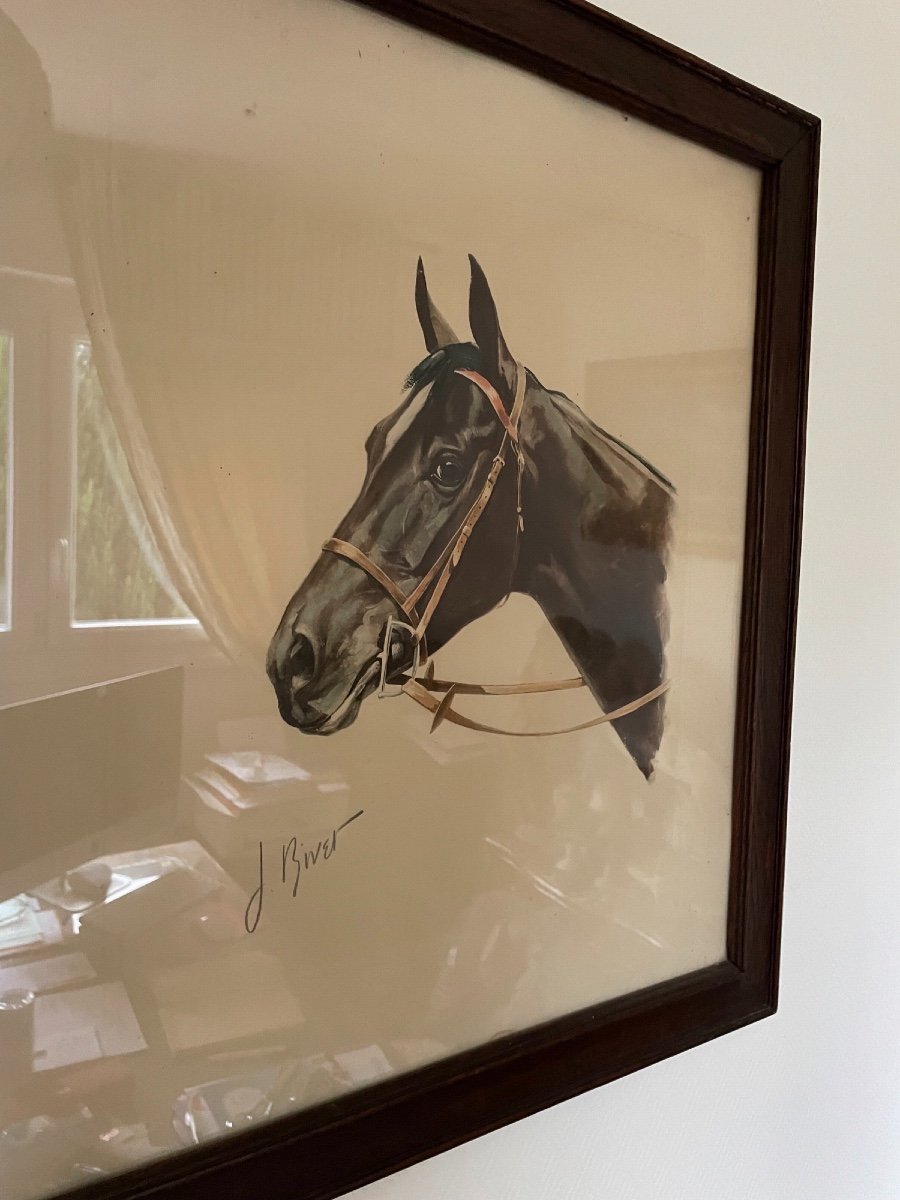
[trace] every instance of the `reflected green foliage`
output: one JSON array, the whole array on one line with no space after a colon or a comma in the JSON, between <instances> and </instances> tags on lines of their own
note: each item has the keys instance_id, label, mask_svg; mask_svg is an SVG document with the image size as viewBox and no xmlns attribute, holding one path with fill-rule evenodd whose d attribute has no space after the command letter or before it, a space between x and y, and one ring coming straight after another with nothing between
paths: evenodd
<instances>
[{"instance_id":1,"label":"reflected green foliage","mask_svg":"<svg viewBox=\"0 0 900 1200\"><path fill-rule=\"evenodd\" d=\"M75 621L160 620L191 617L188 610L161 581L147 557L146 546L155 559L154 544L106 404L88 343L78 344L75 357L77 393L77 483L75 525L75 564L74 617Z\"/></svg>"},{"instance_id":2,"label":"reflected green foliage","mask_svg":"<svg viewBox=\"0 0 900 1200\"><path fill-rule=\"evenodd\" d=\"M0 334L0 626L7 624L9 619L9 582L7 576L7 540L9 536L8 523L9 517L8 500L10 469L10 364L13 340L7 335Z\"/></svg>"}]
</instances>

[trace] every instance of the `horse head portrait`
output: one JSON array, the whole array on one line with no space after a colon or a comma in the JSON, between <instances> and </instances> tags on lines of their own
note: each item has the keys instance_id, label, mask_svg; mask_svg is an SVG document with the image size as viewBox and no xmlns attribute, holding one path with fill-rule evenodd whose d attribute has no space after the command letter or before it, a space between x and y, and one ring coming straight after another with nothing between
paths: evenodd
<instances>
[{"instance_id":1,"label":"horse head portrait","mask_svg":"<svg viewBox=\"0 0 900 1200\"><path fill-rule=\"evenodd\" d=\"M403 691L441 720L492 733L542 736L495 728L467 718L452 707L459 694L511 694L587 686L603 714L572 729L609 722L644 777L650 777L663 732L665 695L666 567L675 487L641 455L593 423L572 400L545 387L508 349L488 282L478 262L470 255L469 341L460 341L430 298L421 258L416 275L415 304L427 354L409 374L401 404L376 424L366 440L367 466L360 492L288 604L268 649L267 668L283 719L304 733L328 735L350 726L367 696ZM493 609L514 591L535 599L580 673L575 679L516 685L463 684L434 679L431 656L465 627Z\"/></svg>"}]
</instances>

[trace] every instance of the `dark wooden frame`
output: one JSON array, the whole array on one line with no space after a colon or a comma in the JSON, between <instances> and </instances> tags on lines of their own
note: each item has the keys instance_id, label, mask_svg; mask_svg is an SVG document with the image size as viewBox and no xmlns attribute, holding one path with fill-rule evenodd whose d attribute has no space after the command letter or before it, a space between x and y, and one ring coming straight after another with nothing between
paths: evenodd
<instances>
[{"instance_id":1,"label":"dark wooden frame","mask_svg":"<svg viewBox=\"0 0 900 1200\"><path fill-rule=\"evenodd\" d=\"M725 962L524 1031L323 1105L76 1191L83 1200L164 1196L169 1200L220 1200L222 1195L259 1195L268 1200L324 1200L775 1012L777 993L793 656L796 611L819 130L819 120L579 0L356 0L372 8L519 67L760 169L763 182L738 702L735 735L732 854Z\"/></svg>"}]
</instances>

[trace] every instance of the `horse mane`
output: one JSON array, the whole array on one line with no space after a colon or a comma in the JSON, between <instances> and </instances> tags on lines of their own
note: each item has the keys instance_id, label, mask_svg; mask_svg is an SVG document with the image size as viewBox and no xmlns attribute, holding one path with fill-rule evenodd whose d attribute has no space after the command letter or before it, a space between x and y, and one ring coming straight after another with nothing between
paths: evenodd
<instances>
[{"instance_id":1,"label":"horse mane","mask_svg":"<svg viewBox=\"0 0 900 1200\"><path fill-rule=\"evenodd\" d=\"M621 451L625 458L637 465L667 492L673 496L677 494L677 489L670 479L639 452L621 439L599 426L573 401L565 394L544 389L546 393L557 408L561 410L567 421L580 436L599 450L599 443L606 443Z\"/></svg>"}]
</instances>

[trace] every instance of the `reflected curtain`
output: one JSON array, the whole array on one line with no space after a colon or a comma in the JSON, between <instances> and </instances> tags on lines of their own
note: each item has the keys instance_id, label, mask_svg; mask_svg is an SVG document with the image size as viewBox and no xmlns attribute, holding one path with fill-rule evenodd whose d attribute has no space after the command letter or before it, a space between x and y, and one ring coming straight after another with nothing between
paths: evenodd
<instances>
[{"instance_id":1,"label":"reflected curtain","mask_svg":"<svg viewBox=\"0 0 900 1200\"><path fill-rule=\"evenodd\" d=\"M383 291L395 283L409 305L410 278L383 280L385 263L377 236L319 216L297 180L201 157L58 134L58 193L74 272L101 383L165 567L185 602L217 644L234 659L248 655L260 664L269 635L314 555L312 537L327 532L319 514L307 512L322 465L308 451L310 423L327 422L330 434L357 450L362 439L350 405L335 405L336 398L352 396L366 357L392 338ZM370 279L368 288L334 287L334 279ZM397 357L408 366L409 350Z\"/></svg>"},{"instance_id":2,"label":"reflected curtain","mask_svg":"<svg viewBox=\"0 0 900 1200\"><path fill-rule=\"evenodd\" d=\"M181 598L172 580L160 553L156 540L148 528L146 518L127 461L124 457L116 430L109 418L109 407L105 401L91 360L83 364L79 358L78 405L78 420L88 422L94 439L99 448L105 473L112 485L117 502L124 514L131 536L140 548L140 553L173 608L178 607ZM80 470L80 440L78 454Z\"/></svg>"}]
</instances>

